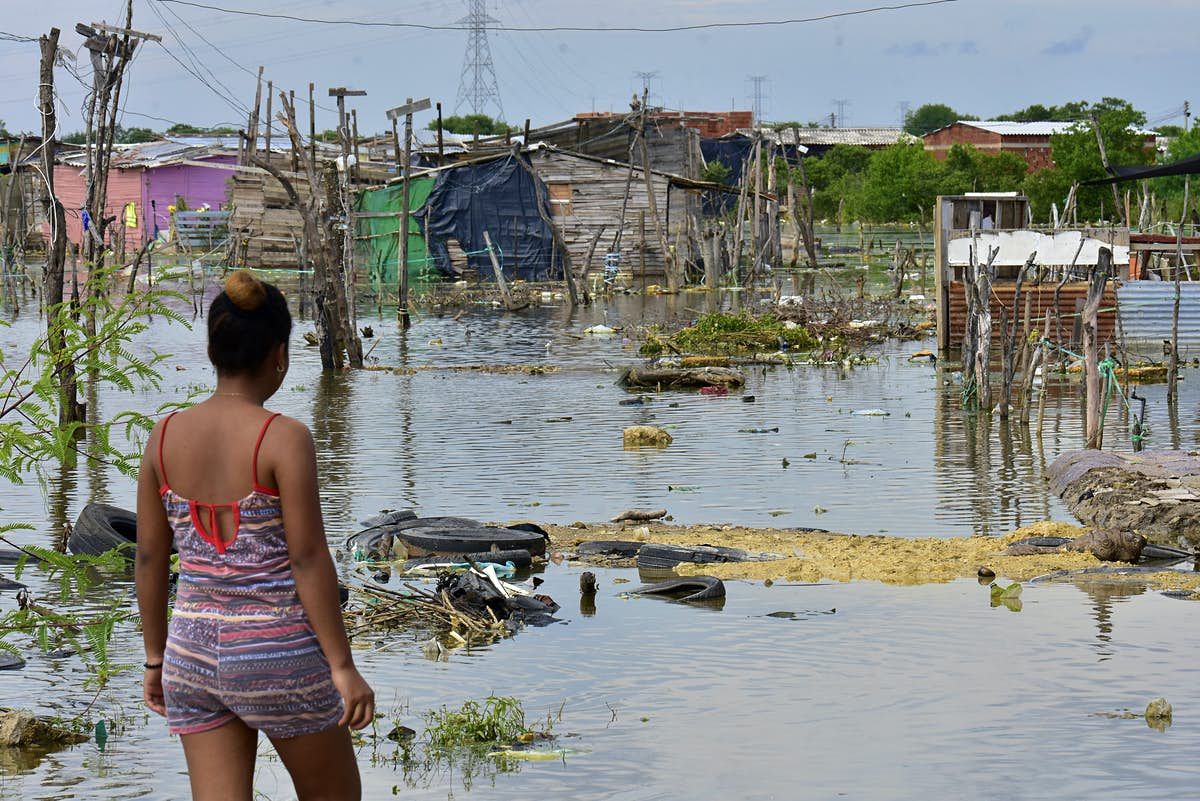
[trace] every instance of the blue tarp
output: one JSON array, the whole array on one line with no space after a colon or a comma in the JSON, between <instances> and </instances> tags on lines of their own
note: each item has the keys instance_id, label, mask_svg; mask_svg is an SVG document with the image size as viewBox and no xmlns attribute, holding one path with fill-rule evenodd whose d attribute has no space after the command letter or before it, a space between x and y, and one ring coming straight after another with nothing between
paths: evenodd
<instances>
[{"instance_id":1,"label":"blue tarp","mask_svg":"<svg viewBox=\"0 0 1200 801\"><path fill-rule=\"evenodd\" d=\"M451 276L457 275L451 263L447 240L454 239L467 254L469 266L485 279L494 280L494 273L483 236L486 230L495 246L506 278L519 278L531 281L552 279L553 235L539 212L539 204L549 217L549 203L545 186L510 156L503 159L449 169L441 173L423 208L417 214L428 236L430 257L440 272ZM553 258L555 274L561 273L561 258Z\"/></svg>"}]
</instances>

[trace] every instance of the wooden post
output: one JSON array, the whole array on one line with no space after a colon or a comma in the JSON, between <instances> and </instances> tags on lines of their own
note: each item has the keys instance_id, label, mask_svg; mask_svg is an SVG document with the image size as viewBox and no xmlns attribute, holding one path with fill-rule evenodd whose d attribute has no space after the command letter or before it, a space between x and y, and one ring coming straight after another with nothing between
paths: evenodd
<instances>
[{"instance_id":1,"label":"wooden post","mask_svg":"<svg viewBox=\"0 0 1200 801\"><path fill-rule=\"evenodd\" d=\"M292 151L291 172L299 172L299 152L295 144L293 142ZM290 107L294 109L295 107L295 90L289 90L290 102Z\"/></svg>"},{"instance_id":2,"label":"wooden post","mask_svg":"<svg viewBox=\"0 0 1200 801\"><path fill-rule=\"evenodd\" d=\"M60 32L59 28L52 28L49 33L40 38L41 54L39 88L39 109L42 120L42 169L46 193L43 201L50 227L42 292L47 324L47 342L51 358L56 366L60 424L82 423L84 419L83 410L78 401L75 367L72 361L65 358L65 336L57 318L62 311L64 299L64 279L67 237L64 207L54 191L54 169L58 140L55 94L54 66L57 57Z\"/></svg>"},{"instance_id":3,"label":"wooden post","mask_svg":"<svg viewBox=\"0 0 1200 801\"><path fill-rule=\"evenodd\" d=\"M315 83L309 82L309 141L310 159L315 169L316 161L316 140L315 117L315 95L314 97Z\"/></svg>"},{"instance_id":4,"label":"wooden post","mask_svg":"<svg viewBox=\"0 0 1200 801\"><path fill-rule=\"evenodd\" d=\"M405 114L405 128L403 152L401 208L401 220L399 260L399 313L402 329L406 331L412 326L408 304L409 281L408 270L408 242L412 128L412 112ZM412 97L406 99L406 103L412 104Z\"/></svg>"},{"instance_id":5,"label":"wooden post","mask_svg":"<svg viewBox=\"0 0 1200 801\"><path fill-rule=\"evenodd\" d=\"M1112 253L1109 248L1100 248L1096 264L1089 272L1087 296L1081 316L1085 379L1085 435L1087 448L1097 449L1102 446L1102 426L1101 411L1104 395L1099 367L1098 314L1104 292L1111 273Z\"/></svg>"},{"instance_id":6,"label":"wooden post","mask_svg":"<svg viewBox=\"0 0 1200 801\"><path fill-rule=\"evenodd\" d=\"M1173 278L1174 286L1172 321L1172 330L1170 346L1171 351L1168 357L1168 377L1167 395L1169 403L1174 403L1177 397L1179 354L1178 340L1181 297L1181 274L1183 270L1184 258L1182 247L1183 230L1188 214L1190 183L1190 175L1185 175L1183 206L1180 224L1177 231L1176 252L1176 261Z\"/></svg>"},{"instance_id":7,"label":"wooden post","mask_svg":"<svg viewBox=\"0 0 1200 801\"><path fill-rule=\"evenodd\" d=\"M357 109L351 109L351 127L352 149L355 163L353 171L356 181L360 175L359 156L360 158L359 137L357 122Z\"/></svg>"},{"instance_id":8,"label":"wooden post","mask_svg":"<svg viewBox=\"0 0 1200 801\"><path fill-rule=\"evenodd\" d=\"M251 112L249 131L248 152L249 157L253 158L257 153L258 126L260 117L262 86L264 68L261 64L258 69L256 81L256 87L255 104Z\"/></svg>"},{"instance_id":9,"label":"wooden post","mask_svg":"<svg viewBox=\"0 0 1200 801\"><path fill-rule=\"evenodd\" d=\"M267 88L266 121L264 132L264 147L267 159L270 160L271 156L271 149L272 127L273 122L272 117L273 81L268 80Z\"/></svg>"},{"instance_id":10,"label":"wooden post","mask_svg":"<svg viewBox=\"0 0 1200 801\"><path fill-rule=\"evenodd\" d=\"M437 135L438 163L440 167L443 162L444 158L443 125L443 115L441 101L436 104L437 112Z\"/></svg>"},{"instance_id":11,"label":"wooden post","mask_svg":"<svg viewBox=\"0 0 1200 801\"><path fill-rule=\"evenodd\" d=\"M662 254L664 270L666 274L669 288L675 284L674 268L674 260L670 251L664 230L662 221L659 216L648 149L648 141L646 137L648 90L644 88L639 121L638 134L641 140L642 148L642 166L647 192L647 207L653 221L656 236Z\"/></svg>"},{"instance_id":12,"label":"wooden post","mask_svg":"<svg viewBox=\"0 0 1200 801\"><path fill-rule=\"evenodd\" d=\"M1107 156L1106 149L1097 114L1094 112L1090 115L1101 158L1102 164L1106 172L1111 174L1110 164ZM1125 227L1129 227L1129 218L1127 209L1123 209L1115 182L1109 183L1112 190L1114 209L1114 215L1124 210L1124 216L1123 220Z\"/></svg>"},{"instance_id":13,"label":"wooden post","mask_svg":"<svg viewBox=\"0 0 1200 801\"><path fill-rule=\"evenodd\" d=\"M484 230L483 235L493 269L498 288L501 294L502 301L506 309L511 311L515 309L514 302L509 291L505 277L501 266L495 254L495 251L488 231Z\"/></svg>"}]
</instances>

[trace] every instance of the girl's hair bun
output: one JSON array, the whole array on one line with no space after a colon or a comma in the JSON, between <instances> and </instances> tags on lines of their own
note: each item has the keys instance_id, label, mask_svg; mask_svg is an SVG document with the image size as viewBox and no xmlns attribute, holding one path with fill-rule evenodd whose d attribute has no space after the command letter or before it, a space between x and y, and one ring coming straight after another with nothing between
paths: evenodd
<instances>
[{"instance_id":1,"label":"girl's hair bun","mask_svg":"<svg viewBox=\"0 0 1200 801\"><path fill-rule=\"evenodd\" d=\"M247 270L239 269L232 272L226 280L224 288L225 293L236 307L244 311L255 311L264 305L268 299L265 284Z\"/></svg>"}]
</instances>

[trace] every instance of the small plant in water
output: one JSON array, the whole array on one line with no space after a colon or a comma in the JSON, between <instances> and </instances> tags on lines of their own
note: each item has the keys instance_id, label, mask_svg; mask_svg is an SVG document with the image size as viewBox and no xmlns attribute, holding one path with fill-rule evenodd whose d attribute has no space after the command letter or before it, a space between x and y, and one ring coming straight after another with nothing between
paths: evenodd
<instances>
[{"instance_id":1,"label":"small plant in water","mask_svg":"<svg viewBox=\"0 0 1200 801\"><path fill-rule=\"evenodd\" d=\"M481 702L473 700L466 701L459 710L451 710L445 707L426 713L426 740L431 748L445 749L474 745L488 745L516 742L527 730L523 708L519 699L507 696L490 696Z\"/></svg>"}]
</instances>

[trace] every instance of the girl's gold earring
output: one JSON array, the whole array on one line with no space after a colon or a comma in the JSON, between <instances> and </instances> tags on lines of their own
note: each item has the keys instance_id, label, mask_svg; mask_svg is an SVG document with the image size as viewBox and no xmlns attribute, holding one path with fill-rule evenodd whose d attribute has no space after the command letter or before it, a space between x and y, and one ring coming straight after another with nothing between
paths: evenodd
<instances>
[{"instance_id":1,"label":"girl's gold earring","mask_svg":"<svg viewBox=\"0 0 1200 801\"><path fill-rule=\"evenodd\" d=\"M284 371L284 367L281 365L277 365L276 368L277 373L278 373L282 374Z\"/></svg>"}]
</instances>

